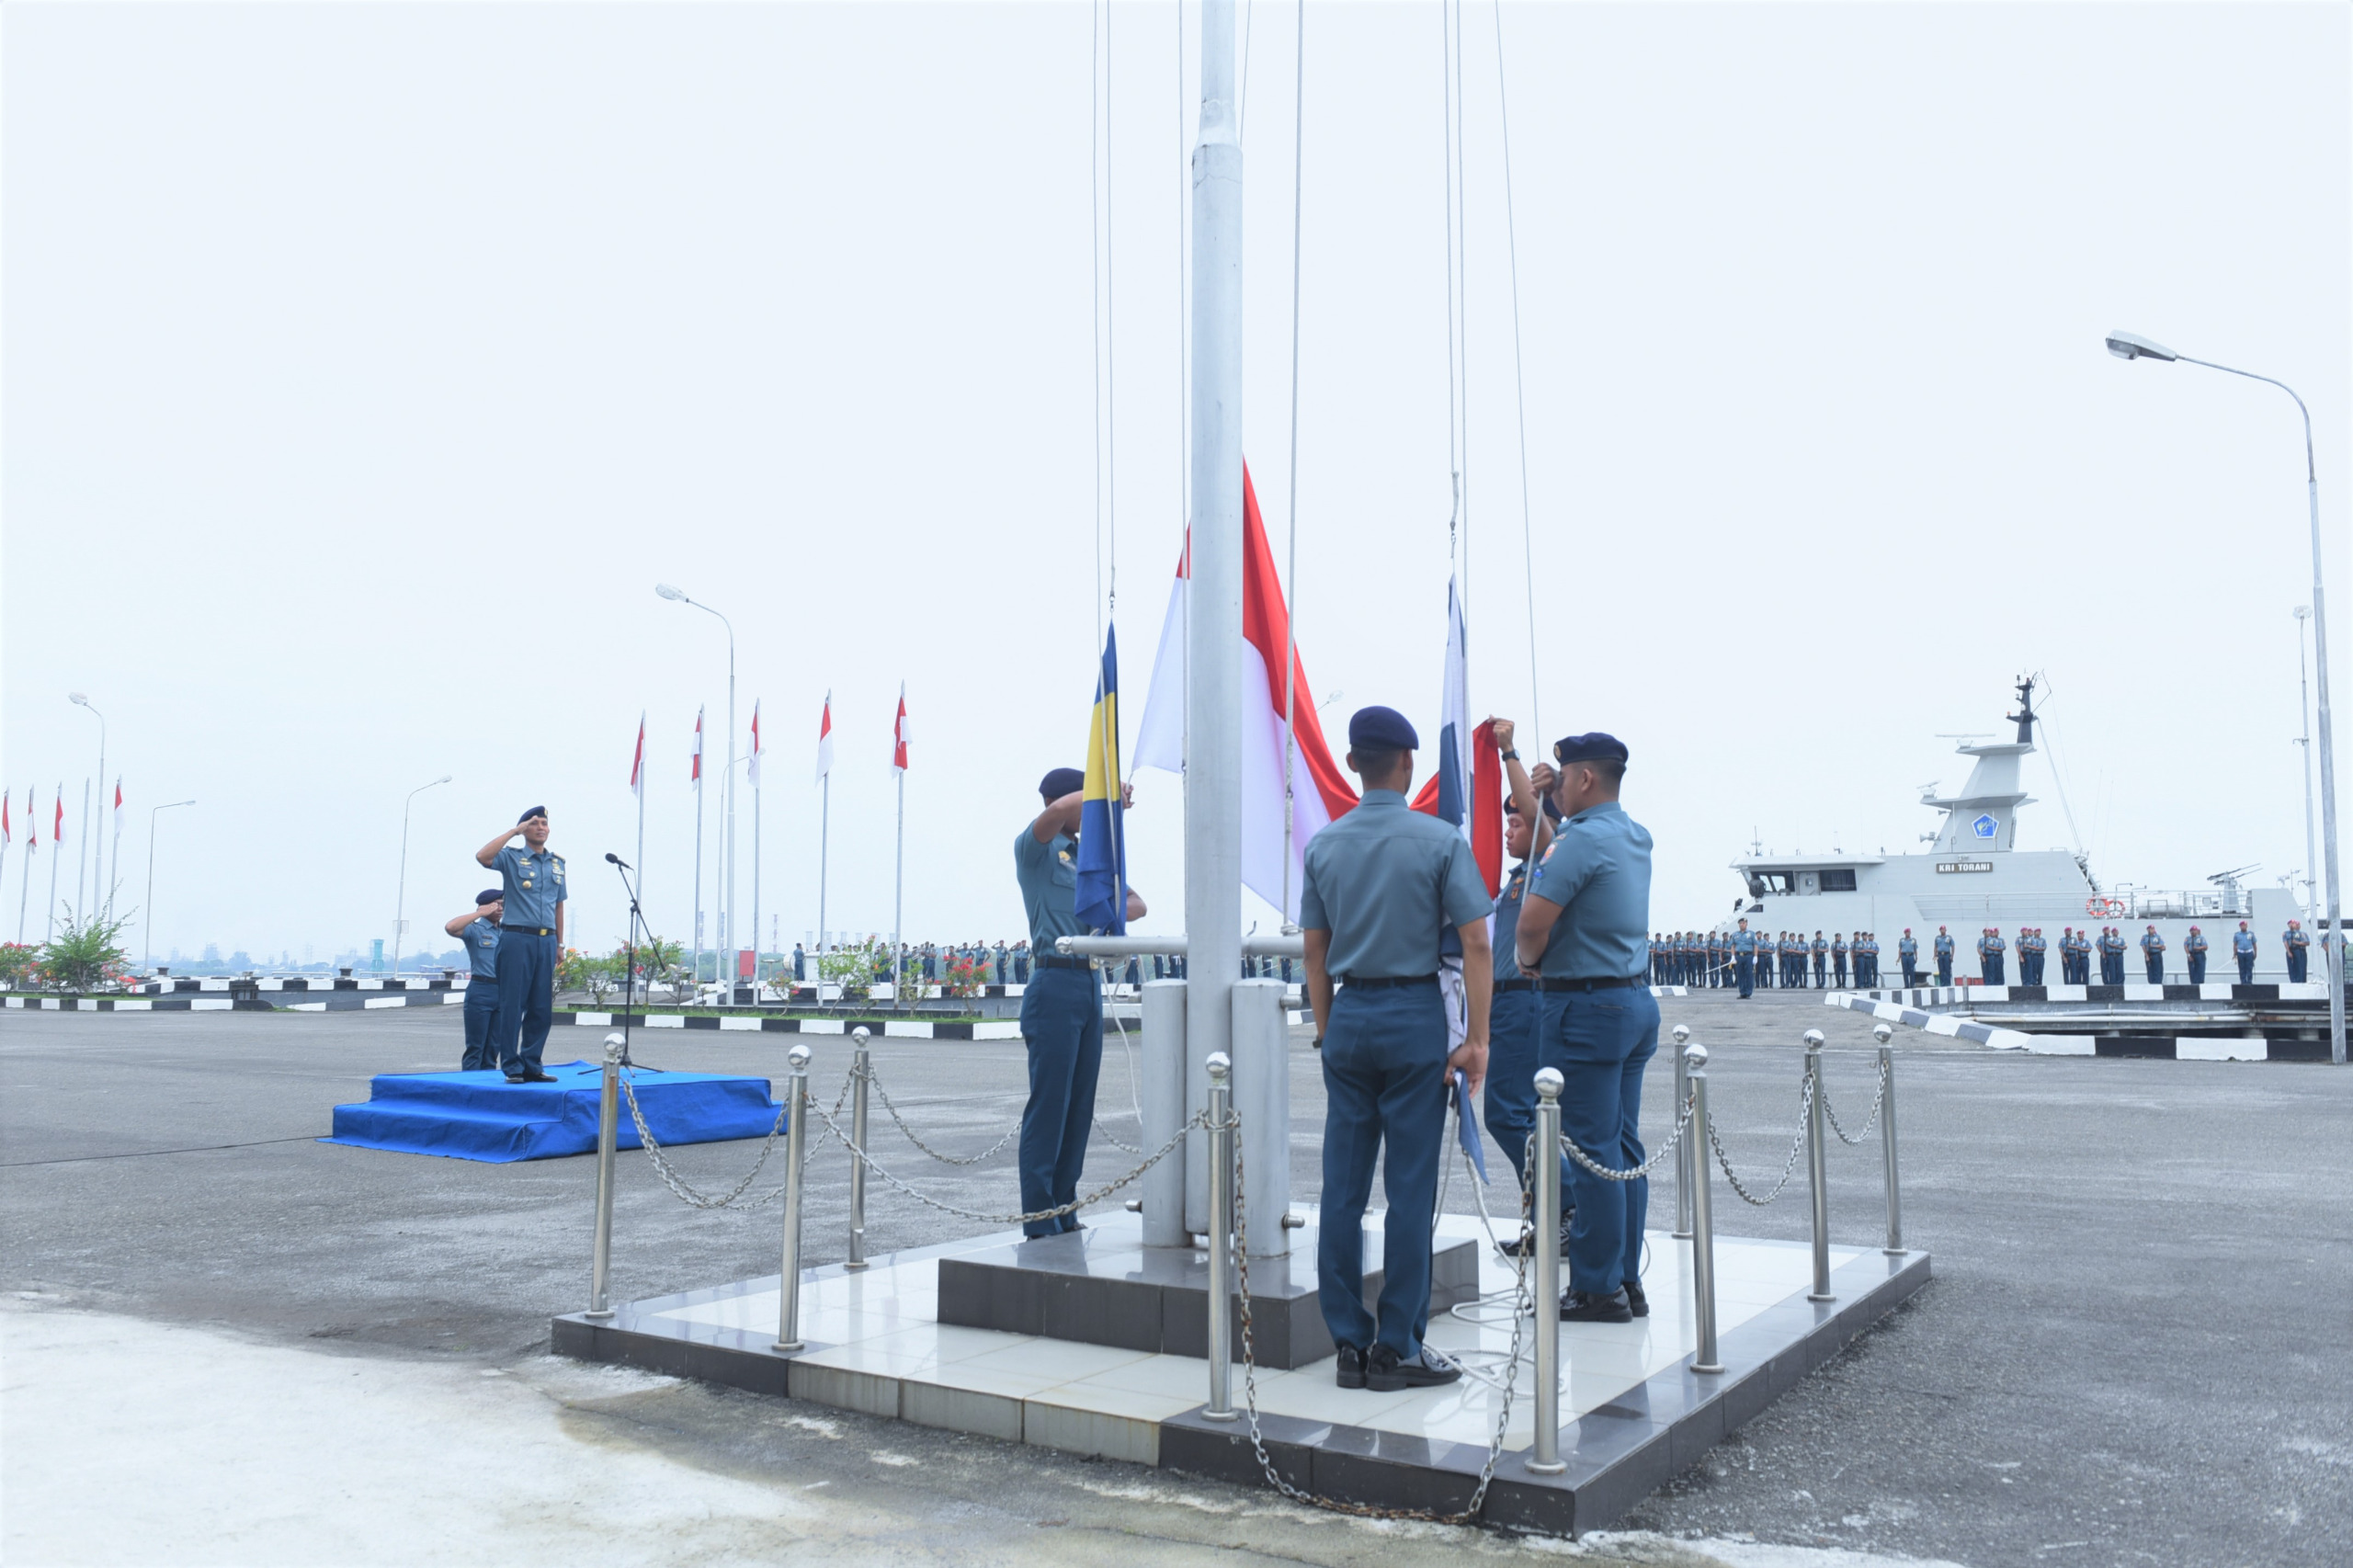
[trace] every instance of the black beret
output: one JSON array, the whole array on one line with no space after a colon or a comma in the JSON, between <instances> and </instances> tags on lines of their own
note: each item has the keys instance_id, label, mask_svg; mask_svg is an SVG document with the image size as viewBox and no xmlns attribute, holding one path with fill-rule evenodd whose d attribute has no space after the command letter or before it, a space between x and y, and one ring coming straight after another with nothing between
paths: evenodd
<instances>
[{"instance_id":1,"label":"black beret","mask_svg":"<svg viewBox=\"0 0 2353 1568\"><path fill-rule=\"evenodd\" d=\"M1348 729L1348 742L1351 747L1411 751L1418 749L1418 736L1410 722L1394 709L1375 705L1358 710L1351 717Z\"/></svg>"},{"instance_id":2,"label":"black beret","mask_svg":"<svg viewBox=\"0 0 2353 1568\"><path fill-rule=\"evenodd\" d=\"M545 806L535 806L529 809L520 815L517 820L517 824L520 825L534 817L543 817L547 814Z\"/></svg>"},{"instance_id":3,"label":"black beret","mask_svg":"<svg viewBox=\"0 0 2353 1568\"><path fill-rule=\"evenodd\" d=\"M1040 781L1040 790L1042 797L1049 802L1083 789L1086 777L1082 769L1064 767L1051 769Z\"/></svg>"},{"instance_id":4,"label":"black beret","mask_svg":"<svg viewBox=\"0 0 2353 1568\"><path fill-rule=\"evenodd\" d=\"M477 894L477 908L503 899L503 889L494 888L484 890Z\"/></svg>"},{"instance_id":5,"label":"black beret","mask_svg":"<svg viewBox=\"0 0 2353 1568\"><path fill-rule=\"evenodd\" d=\"M1629 760L1629 751L1622 742L1605 733L1595 732L1565 737L1554 744L1553 752L1556 762L1564 765L1576 762L1612 761L1623 764Z\"/></svg>"}]
</instances>

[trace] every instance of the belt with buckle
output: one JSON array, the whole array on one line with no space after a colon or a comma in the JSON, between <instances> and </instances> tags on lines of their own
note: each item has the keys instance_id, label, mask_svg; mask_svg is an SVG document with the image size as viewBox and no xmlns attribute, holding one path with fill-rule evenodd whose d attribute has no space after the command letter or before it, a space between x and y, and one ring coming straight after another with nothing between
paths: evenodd
<instances>
[{"instance_id":1,"label":"belt with buckle","mask_svg":"<svg viewBox=\"0 0 2353 1568\"><path fill-rule=\"evenodd\" d=\"M1493 984L1493 992L1496 994L1535 990L1539 984L1534 979L1523 978L1497 980Z\"/></svg>"},{"instance_id":2,"label":"belt with buckle","mask_svg":"<svg viewBox=\"0 0 2353 1568\"><path fill-rule=\"evenodd\" d=\"M1091 960L1084 957L1055 954L1045 954L1035 957L1034 963L1040 969L1086 970L1092 967Z\"/></svg>"},{"instance_id":3,"label":"belt with buckle","mask_svg":"<svg viewBox=\"0 0 2353 1568\"><path fill-rule=\"evenodd\" d=\"M536 936L545 937L556 935L552 927L502 926L501 930L504 935Z\"/></svg>"},{"instance_id":4,"label":"belt with buckle","mask_svg":"<svg viewBox=\"0 0 2353 1568\"><path fill-rule=\"evenodd\" d=\"M1381 989L1413 987L1437 984L1436 974L1399 977L1358 977L1351 975L1339 976L1342 984L1351 988Z\"/></svg>"},{"instance_id":5,"label":"belt with buckle","mask_svg":"<svg viewBox=\"0 0 2353 1568\"><path fill-rule=\"evenodd\" d=\"M1547 993L1586 993L1597 990L1631 987L1645 984L1644 981L1633 978L1617 977L1585 979L1568 979L1540 977L1533 982L1536 990Z\"/></svg>"}]
</instances>

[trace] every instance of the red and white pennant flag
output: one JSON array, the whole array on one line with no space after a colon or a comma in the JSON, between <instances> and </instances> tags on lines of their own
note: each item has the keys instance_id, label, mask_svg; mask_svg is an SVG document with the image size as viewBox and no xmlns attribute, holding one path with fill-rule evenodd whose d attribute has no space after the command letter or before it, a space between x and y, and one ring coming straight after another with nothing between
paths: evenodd
<instances>
[{"instance_id":1,"label":"red and white pennant flag","mask_svg":"<svg viewBox=\"0 0 2353 1568\"><path fill-rule=\"evenodd\" d=\"M645 779L645 756L646 738L645 715L642 710L640 729L637 736L629 779L630 791L642 801L644 796Z\"/></svg>"},{"instance_id":2,"label":"red and white pennant flag","mask_svg":"<svg viewBox=\"0 0 2353 1568\"><path fill-rule=\"evenodd\" d=\"M821 782L828 778L834 764L834 750L833 729L830 711L830 691L825 698L821 716L816 778Z\"/></svg>"},{"instance_id":3,"label":"red and white pennant flag","mask_svg":"<svg viewBox=\"0 0 2353 1568\"><path fill-rule=\"evenodd\" d=\"M892 766L894 771L902 774L909 768L909 730L904 682L903 681L893 729L893 745Z\"/></svg>"}]
</instances>

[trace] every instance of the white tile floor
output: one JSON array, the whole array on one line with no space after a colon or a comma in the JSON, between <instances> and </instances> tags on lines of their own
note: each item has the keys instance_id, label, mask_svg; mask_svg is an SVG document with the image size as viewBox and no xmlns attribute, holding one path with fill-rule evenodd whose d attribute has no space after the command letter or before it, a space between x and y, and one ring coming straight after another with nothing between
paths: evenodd
<instances>
[{"instance_id":1,"label":"white tile floor","mask_svg":"<svg viewBox=\"0 0 2353 1568\"><path fill-rule=\"evenodd\" d=\"M1208 1393L1205 1361L938 1323L938 1262L927 1258L808 1281L802 1290L802 1335L824 1346L801 1358L809 1365L1133 1422L1157 1423L1203 1403ZM1563 1421L1583 1415L1694 1354L1697 1340L1685 1278L1689 1245L1654 1230L1645 1282L1652 1315L1624 1325L1573 1324L1563 1327ZM1470 1377L1448 1388L1392 1393L1339 1390L1330 1358L1293 1370L1257 1374L1258 1407L1264 1412L1483 1446L1492 1433L1500 1389ZM1811 1284L1810 1255L1802 1248L1719 1238L1716 1244L1719 1333L1728 1332ZM1498 1367L1509 1358L1513 1322L1500 1305L1469 1317L1472 1308L1438 1315L1428 1326L1428 1342L1481 1368ZM698 1324L774 1334L779 1306L776 1291L752 1292L660 1314ZM1520 1361L1506 1444L1517 1449L1532 1441L1532 1348ZM1482 1243L1482 1287L1492 1293L1512 1289L1513 1269ZM1874 1283L1882 1265L1874 1250L1832 1248L1834 1290L1841 1268L1863 1259ZM1443 1234L1480 1236L1476 1219L1448 1215L1440 1226ZM974 1248L997 1244L1000 1237L974 1238ZM1241 1397L1242 1369L1236 1365L1234 1395Z\"/></svg>"}]
</instances>

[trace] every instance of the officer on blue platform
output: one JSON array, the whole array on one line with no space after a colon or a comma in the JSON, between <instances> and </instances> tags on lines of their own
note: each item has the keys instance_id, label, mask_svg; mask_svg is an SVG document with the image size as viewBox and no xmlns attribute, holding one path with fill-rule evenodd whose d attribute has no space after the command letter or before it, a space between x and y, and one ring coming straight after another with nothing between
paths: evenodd
<instances>
[{"instance_id":1,"label":"officer on blue platform","mask_svg":"<svg viewBox=\"0 0 2353 1568\"><path fill-rule=\"evenodd\" d=\"M2162 984L2164 981L2164 955L2167 945L2152 922L2147 925L2144 936L2138 942L2143 954L2148 984Z\"/></svg>"},{"instance_id":2,"label":"officer on blue platform","mask_svg":"<svg viewBox=\"0 0 2353 1568\"><path fill-rule=\"evenodd\" d=\"M1567 736L1553 746L1559 774L1552 795L1564 819L1527 893L1517 929L1517 957L1542 977L1541 1063L1561 1072L1565 1081L1561 1101L1563 1132L1597 1163L1618 1168L1639 1166L1645 1157L1639 1130L1643 1074L1656 1049L1660 1009L1641 981L1642 935L1648 923L1653 840L1618 803L1629 751L1605 733ZM1648 1193L1647 1177L1619 1183L1594 1176L1580 1165L1573 1169L1576 1215L1569 1245L1570 1287L1562 1299L1563 1322L1625 1323L1648 1312L1640 1269Z\"/></svg>"},{"instance_id":3,"label":"officer on blue platform","mask_svg":"<svg viewBox=\"0 0 2353 1568\"><path fill-rule=\"evenodd\" d=\"M1349 722L1347 764L1363 782L1360 803L1308 840L1300 909L1309 996L1321 1041L1327 1101L1318 1249L1319 1302L1337 1353L1337 1385L1385 1392L1456 1381L1460 1369L1427 1354L1424 1343L1430 1296L1431 1236L1450 1073L1460 1070L1474 1093L1486 1078L1494 961L1487 929L1491 900L1469 845L1455 827L1406 806L1418 736L1400 712L1377 706L1358 710ZM1362 1278L1363 1219L1377 1160L1385 1169L1384 1277L1376 1313L1365 1310ZM1450 928L1461 941L1466 1008L1464 1041L1449 1053L1447 1010L1438 979L1443 938Z\"/></svg>"},{"instance_id":4,"label":"officer on blue platform","mask_svg":"<svg viewBox=\"0 0 2353 1568\"><path fill-rule=\"evenodd\" d=\"M544 806L534 806L524 812L516 826L493 838L477 854L478 864L499 871L503 879L501 933L497 948L498 1007L490 1037L501 1069L509 1083L552 1082L541 1066L546 1038L552 1021L552 988L564 930L564 903L568 896L564 860L545 848L551 829ZM526 842L520 848L509 842L519 835Z\"/></svg>"},{"instance_id":5,"label":"officer on blue platform","mask_svg":"<svg viewBox=\"0 0 2353 1568\"><path fill-rule=\"evenodd\" d=\"M1102 1048L1102 1001L1097 974L1090 960L1056 951L1057 938L1086 934L1075 908L1077 838L1085 802L1085 774L1077 768L1057 767L1045 775L1040 787L1043 809L1017 836L1014 847L1017 880L1027 911L1035 975L1023 993L1019 1024L1027 1051L1029 1088L1017 1149L1022 1211L1033 1213L1062 1207L1074 1199L1093 1120ZM1024 1223L1025 1235L1035 1238L1079 1230L1075 1214ZM1143 918L1144 903L1131 888L1125 892L1129 921Z\"/></svg>"},{"instance_id":6,"label":"officer on blue platform","mask_svg":"<svg viewBox=\"0 0 2353 1568\"><path fill-rule=\"evenodd\" d=\"M1551 842L1552 829L1538 804L1555 780L1552 767L1540 763L1532 772L1524 768L1515 746L1515 722L1490 719L1511 792L1506 805L1505 850L1513 861L1493 906L1494 983L1488 1031L1490 1047L1483 1110L1487 1127L1524 1181L1527 1142L1535 1123L1534 1075L1538 1070L1539 1000L1534 981L1518 968L1512 941L1530 869ZM1532 1241L1532 1232L1501 1244L1505 1256L1517 1256ZM1564 1210L1560 1227L1561 1245L1566 1249L1572 1215ZM1567 1190L1568 1166L1563 1160L1563 1191Z\"/></svg>"},{"instance_id":7,"label":"officer on blue platform","mask_svg":"<svg viewBox=\"0 0 2353 1568\"><path fill-rule=\"evenodd\" d=\"M1955 954L1955 944L1946 926L1940 925L1938 932L1933 940L1932 949L1938 972L1938 984L1942 987L1951 985Z\"/></svg>"},{"instance_id":8,"label":"officer on blue platform","mask_svg":"<svg viewBox=\"0 0 2353 1568\"><path fill-rule=\"evenodd\" d=\"M1911 928L1905 927L1898 944L1900 964L1903 971L1904 987L1911 988L1919 984L1919 945Z\"/></svg>"},{"instance_id":9,"label":"officer on blue platform","mask_svg":"<svg viewBox=\"0 0 2353 1568\"><path fill-rule=\"evenodd\" d=\"M2283 949L2290 983L2302 984L2306 981L2310 937L2302 928L2300 920L2290 919L2282 937Z\"/></svg>"},{"instance_id":10,"label":"officer on blue platform","mask_svg":"<svg viewBox=\"0 0 2353 1568\"><path fill-rule=\"evenodd\" d=\"M2256 954L2256 939L2252 933L2247 921L2240 921L2238 929L2232 937L2232 947L2239 975L2239 983L2251 985Z\"/></svg>"},{"instance_id":11,"label":"officer on blue platform","mask_svg":"<svg viewBox=\"0 0 2353 1568\"><path fill-rule=\"evenodd\" d=\"M486 1070L496 1065L497 1058L492 1032L497 1008L496 957L501 913L501 890L493 888L478 893L476 907L446 922L444 932L461 942L470 961L470 977L463 1005L464 1048L460 1071Z\"/></svg>"},{"instance_id":12,"label":"officer on blue platform","mask_svg":"<svg viewBox=\"0 0 2353 1568\"><path fill-rule=\"evenodd\" d=\"M1756 937L1749 928L1747 919L1742 916L1731 939L1731 952L1740 997L1746 1000L1753 995L1756 966Z\"/></svg>"}]
</instances>

